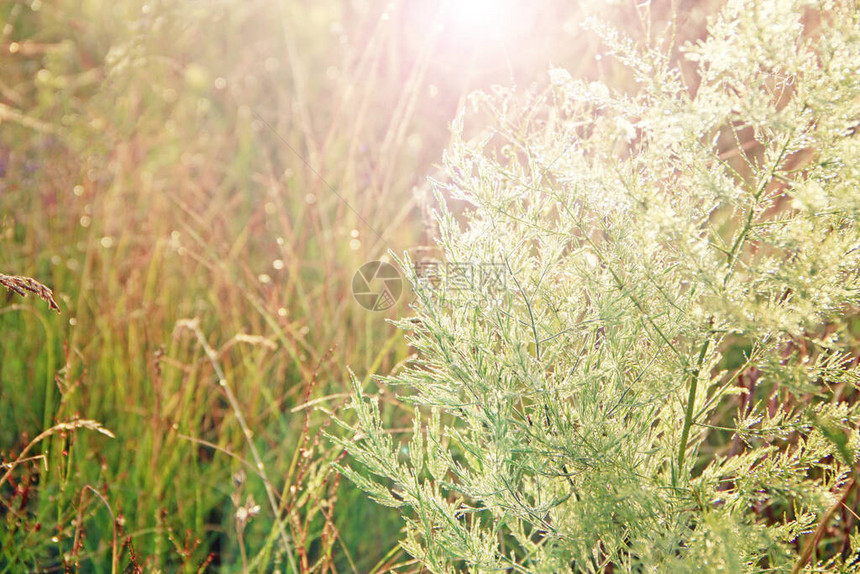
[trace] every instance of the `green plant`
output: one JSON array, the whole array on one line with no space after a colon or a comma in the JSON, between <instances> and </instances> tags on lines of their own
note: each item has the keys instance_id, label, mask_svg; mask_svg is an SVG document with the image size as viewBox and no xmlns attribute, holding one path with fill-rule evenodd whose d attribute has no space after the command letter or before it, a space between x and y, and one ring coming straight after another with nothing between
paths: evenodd
<instances>
[{"instance_id":1,"label":"green plant","mask_svg":"<svg viewBox=\"0 0 860 574\"><path fill-rule=\"evenodd\" d=\"M564 69L552 69L546 90L521 96L511 89L474 97L473 102L495 120L475 138L465 139L463 115L455 120L453 142L445 155L446 177L437 182L439 241L449 263L500 264L507 273L503 284L443 274L441 286L421 280L408 257L402 262L416 289L415 316L399 322L419 355L408 369L381 382L406 387L402 398L416 407L409 445L402 446L380 420L379 399L354 382L355 432L340 441L355 461L342 471L377 502L400 509L408 524L402 546L431 572L471 571L740 572L856 569L860 542L856 531L858 435L858 339L850 321L860 300L860 135L860 12L853 1L731 0L711 23L706 40L675 47L671 21L663 33L637 41L596 21L587 23L636 82L633 90L575 80ZM465 201L467 226L461 229L448 204Z\"/></svg>"},{"instance_id":2,"label":"green plant","mask_svg":"<svg viewBox=\"0 0 860 574\"><path fill-rule=\"evenodd\" d=\"M387 247L413 245L422 231L411 192L446 141L445 124L465 86L535 67L528 51L491 63L491 51L476 56L464 73L461 43L447 42L437 27L427 27L444 2L308 0L181 2L167 0L13 1L0 3L0 267L39 277L55 289L62 316L21 304L0 308L0 458L15 467L0 488L0 572L47 570L109 572L115 569L179 571L369 571L390 548L402 523L330 471L341 452L317 435L345 399L344 366L349 363L358 373L387 372L407 355L407 345L382 314L368 313L352 301L350 280L361 262L378 259ZM61 426L75 420L98 420L116 439ZM15 464L33 439L52 427L60 429L38 442L44 456ZM388 414L394 427L404 411L393 408ZM552 18L555 34L561 33L561 18Z\"/></svg>"},{"instance_id":3,"label":"green plant","mask_svg":"<svg viewBox=\"0 0 860 574\"><path fill-rule=\"evenodd\" d=\"M336 410L342 400L342 366L347 360L360 370L385 369L407 350L385 318L352 305L349 289L356 260L378 255L361 216L393 242L412 243L420 225L398 225L409 211L408 202L380 200L411 186L421 146L405 146L416 111L406 107L422 80L413 78L411 90L402 89L400 71L379 66L395 37L377 24L387 1L351 7L339 2L252 2L186 3L134 0L107 2L56 1L2 4L0 107L0 266L42 278L55 288L64 315L41 314L22 304L0 308L0 457L14 469L0 488L0 572L55 570L109 572L120 567L192 572L216 569L228 571L362 570L386 553L400 525L396 517L370 521L376 529L351 528L353 514L335 511L348 500L367 514L380 512L353 490L342 489L329 463L341 453L316 435L326 420L316 409ZM45 456L15 465L33 437L77 417L101 422L117 439L62 428L39 442ZM327 182L361 212L357 218L326 186ZM404 107L395 119L377 111ZM374 144L388 136L388 151Z\"/></svg>"}]
</instances>

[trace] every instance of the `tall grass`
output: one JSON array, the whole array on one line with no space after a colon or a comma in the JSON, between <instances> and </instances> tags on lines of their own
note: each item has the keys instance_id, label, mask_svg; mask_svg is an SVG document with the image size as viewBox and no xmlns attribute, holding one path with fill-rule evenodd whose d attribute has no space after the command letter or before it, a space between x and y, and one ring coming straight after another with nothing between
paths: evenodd
<instances>
[{"instance_id":1,"label":"tall grass","mask_svg":"<svg viewBox=\"0 0 860 574\"><path fill-rule=\"evenodd\" d=\"M179 571L368 570L405 560L395 547L401 518L374 507L330 470L341 453L318 434L345 399L347 364L370 386L369 374L392 372L410 353L406 343L386 318L405 313L406 297L387 314L368 313L350 297L351 277L361 263L428 242L416 193L448 139L447 123L469 90L497 81L530 82L565 36L563 8L528 21L543 32L541 45L522 51L452 39L427 23L446 22L435 2L418 9L409 3L316 1L224 2L61 1L1 3L0 77L0 269L34 277L53 288L61 315L25 301L0 308L0 455L6 467L0 490L0 573L34 569L106 572L127 569ZM396 428L404 411L392 402L385 414ZM521 26L519 43L532 31Z\"/></svg>"}]
</instances>

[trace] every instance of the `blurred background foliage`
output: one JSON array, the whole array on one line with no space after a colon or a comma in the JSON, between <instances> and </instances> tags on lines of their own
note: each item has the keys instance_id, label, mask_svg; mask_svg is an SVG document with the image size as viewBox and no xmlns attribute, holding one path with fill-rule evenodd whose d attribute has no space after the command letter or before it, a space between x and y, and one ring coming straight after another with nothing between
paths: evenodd
<instances>
[{"instance_id":1,"label":"blurred background foliage","mask_svg":"<svg viewBox=\"0 0 860 574\"><path fill-rule=\"evenodd\" d=\"M368 313L350 295L351 278L361 264L409 249L416 260L433 255L426 177L436 175L451 120L473 90L544 82L550 63L621 86L630 81L579 25L591 11L640 38L676 14L680 39L697 37L716 2L611 3L596 5L552 1L446 2L435 0L76 0L1 1L0 15L0 272L32 276L52 287L63 312L54 315L39 300L9 297L0 304L0 487L0 572L148 570L328 570L366 572L409 560L396 549L400 517L367 501L329 469L340 453L318 433L346 398L348 366L369 386L372 373L391 374L411 351L387 319L408 313L409 291L387 313ZM392 399L384 406L394 428L412 414ZM116 436L55 424L94 419ZM286 552L274 524L276 511L296 552ZM22 460L25 445L53 427ZM239 409L217 381L223 377ZM268 504L266 484L275 492L275 505Z\"/></svg>"}]
</instances>

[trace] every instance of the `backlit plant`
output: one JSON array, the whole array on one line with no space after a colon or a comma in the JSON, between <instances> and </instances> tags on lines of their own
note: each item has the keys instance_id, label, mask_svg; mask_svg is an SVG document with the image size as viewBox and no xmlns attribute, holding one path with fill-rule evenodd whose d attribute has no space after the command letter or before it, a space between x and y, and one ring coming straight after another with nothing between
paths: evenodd
<instances>
[{"instance_id":1,"label":"backlit plant","mask_svg":"<svg viewBox=\"0 0 860 574\"><path fill-rule=\"evenodd\" d=\"M436 183L439 241L448 261L502 264L508 275L490 289L476 277L462 289L420 280L409 258L402 262L415 287L415 316L400 322L417 354L409 369L380 382L398 387L415 407L413 437L405 446L381 422L378 397L355 385L356 432L342 442L356 463L345 473L379 503L400 508L408 523L402 546L430 571L594 572L795 571L810 568L854 568L860 546L856 530L858 431L857 322L860 250L860 12L852 1L739 0L728 2L702 42L674 47L671 26L655 40L639 42L595 21L588 24L635 81L635 88L620 92L603 83L580 81L555 68L545 90L524 95L511 89L475 96L472 103L495 119L477 138L466 138L463 115L453 123L453 140L444 157L447 177ZM465 227L452 215L452 202L467 204Z\"/></svg>"}]
</instances>

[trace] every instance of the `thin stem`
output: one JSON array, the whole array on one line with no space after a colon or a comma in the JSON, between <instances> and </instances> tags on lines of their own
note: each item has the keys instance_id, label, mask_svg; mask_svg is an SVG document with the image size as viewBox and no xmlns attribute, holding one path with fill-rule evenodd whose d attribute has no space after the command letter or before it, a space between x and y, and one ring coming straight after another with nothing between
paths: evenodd
<instances>
[{"instance_id":1,"label":"thin stem","mask_svg":"<svg viewBox=\"0 0 860 574\"><path fill-rule=\"evenodd\" d=\"M784 143L773 165L769 171L767 177L763 178L758 188L753 195L753 200L744 218L744 223L743 227L736 238L727 257L727 264L729 269L723 284L728 282L737 259L740 254L740 249L750 232L758 205L768 185L776 175L780 165L786 155L791 139L789 136Z\"/></svg>"},{"instance_id":2,"label":"thin stem","mask_svg":"<svg viewBox=\"0 0 860 574\"><path fill-rule=\"evenodd\" d=\"M835 514L845 503L851 494L855 490L856 484L855 478L851 478L845 486L842 496L829 508L820 521L812 536L808 541L793 569L791 574L798 574L810 560L818 542Z\"/></svg>"},{"instance_id":3,"label":"thin stem","mask_svg":"<svg viewBox=\"0 0 860 574\"><path fill-rule=\"evenodd\" d=\"M515 275L506 256L504 256L504 260L509 273L510 273L512 278L524 301L529 315L531 329L535 346L535 355L537 360L541 361L541 352L540 341L537 330L534 314L529 300L523 288L522 288Z\"/></svg>"},{"instance_id":4,"label":"thin stem","mask_svg":"<svg viewBox=\"0 0 860 574\"><path fill-rule=\"evenodd\" d=\"M682 429L681 437L678 454L678 476L680 477L683 472L686 452L690 429L692 425L697 391L698 380L702 365L710 345L711 340L709 336L703 343L699 353L696 366L693 370L690 375L688 400L685 414L684 425Z\"/></svg>"},{"instance_id":5,"label":"thin stem","mask_svg":"<svg viewBox=\"0 0 860 574\"><path fill-rule=\"evenodd\" d=\"M258 474L262 479L268 500L274 515L274 519L292 572L299 573L296 563L291 543L280 516L279 506L276 500L275 493L270 481L265 477L265 467L253 440L253 435L242 413L238 400L230 388L226 377L217 360L217 354L205 338L196 320L184 321L182 326L189 328L194 332L214 371L219 380L219 384L223 389L247 442L256 466Z\"/></svg>"}]
</instances>

